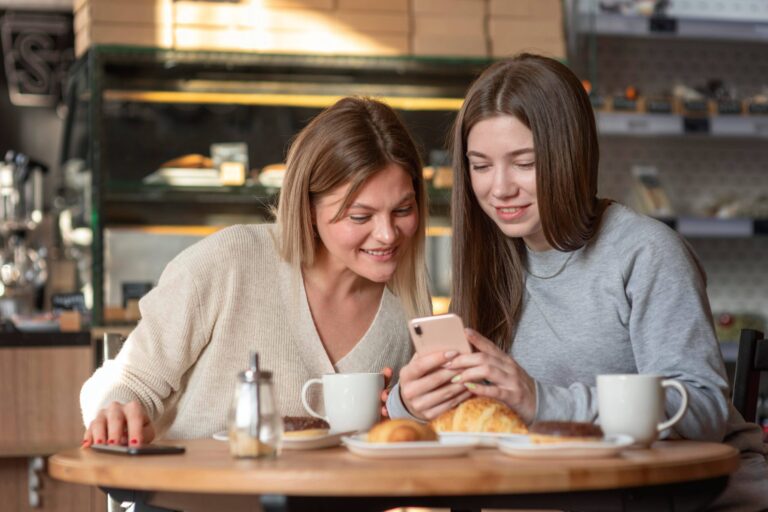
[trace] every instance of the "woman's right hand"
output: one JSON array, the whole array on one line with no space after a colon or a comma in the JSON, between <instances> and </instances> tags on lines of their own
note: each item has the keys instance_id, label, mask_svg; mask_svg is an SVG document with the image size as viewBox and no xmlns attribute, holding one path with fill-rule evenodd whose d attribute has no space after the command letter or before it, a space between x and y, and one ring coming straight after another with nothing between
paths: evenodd
<instances>
[{"instance_id":1,"label":"woman's right hand","mask_svg":"<svg viewBox=\"0 0 768 512\"><path fill-rule=\"evenodd\" d=\"M155 432L151 421L142 405L136 400L125 404L113 402L99 412L86 430L82 444L85 447L95 444L114 444L138 446L149 443L155 438Z\"/></svg>"},{"instance_id":2,"label":"woman's right hand","mask_svg":"<svg viewBox=\"0 0 768 512\"><path fill-rule=\"evenodd\" d=\"M432 420L443 412L454 407L472 396L463 383L451 383L451 379L460 373L443 366L456 357L458 352L450 351L448 352L437 352L421 355L416 353L409 363L401 369L399 378L400 394L404 405L413 416L425 420Z\"/></svg>"}]
</instances>

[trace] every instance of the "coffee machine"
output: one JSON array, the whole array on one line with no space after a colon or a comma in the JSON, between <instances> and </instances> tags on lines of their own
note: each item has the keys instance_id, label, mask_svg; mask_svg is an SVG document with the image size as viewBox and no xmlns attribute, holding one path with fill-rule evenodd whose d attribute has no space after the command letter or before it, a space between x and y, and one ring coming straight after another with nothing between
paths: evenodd
<instances>
[{"instance_id":1,"label":"coffee machine","mask_svg":"<svg viewBox=\"0 0 768 512\"><path fill-rule=\"evenodd\" d=\"M37 297L47 278L47 268L44 248L34 248L30 246L30 235L38 226L43 218L43 194L44 176L48 170L46 166L19 152L8 151L0 165L0 316L4 320L15 314L27 314L33 312L36 308Z\"/></svg>"}]
</instances>

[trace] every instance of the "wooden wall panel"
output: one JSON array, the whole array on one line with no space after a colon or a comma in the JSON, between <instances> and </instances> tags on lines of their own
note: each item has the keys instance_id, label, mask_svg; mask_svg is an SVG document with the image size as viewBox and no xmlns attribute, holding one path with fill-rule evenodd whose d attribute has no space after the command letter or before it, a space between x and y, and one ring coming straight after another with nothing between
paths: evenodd
<instances>
[{"instance_id":1,"label":"wooden wall panel","mask_svg":"<svg viewBox=\"0 0 768 512\"><path fill-rule=\"evenodd\" d=\"M68 346L64 347L19 348L0 348L0 402L3 412L0 421L0 456L47 455L64 448L79 445L83 432L79 403L79 394L81 386L91 373L91 348L87 346Z\"/></svg>"},{"instance_id":2,"label":"wooden wall panel","mask_svg":"<svg viewBox=\"0 0 768 512\"><path fill-rule=\"evenodd\" d=\"M96 488L66 483L52 479L45 471L40 473L41 483L39 492L40 502L39 508L35 508L30 505L28 494L28 460L24 458L0 458L0 510L19 512L106 512L106 495Z\"/></svg>"}]
</instances>

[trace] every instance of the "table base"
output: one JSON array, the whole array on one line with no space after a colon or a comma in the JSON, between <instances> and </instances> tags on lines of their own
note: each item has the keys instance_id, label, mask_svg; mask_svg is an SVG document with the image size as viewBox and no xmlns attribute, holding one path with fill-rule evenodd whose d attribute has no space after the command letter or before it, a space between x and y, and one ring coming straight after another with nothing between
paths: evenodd
<instances>
[{"instance_id":1,"label":"table base","mask_svg":"<svg viewBox=\"0 0 768 512\"><path fill-rule=\"evenodd\" d=\"M539 509L559 509L584 512L646 512L667 511L681 512L701 510L714 501L727 485L728 477L720 477L700 481L622 489L555 493L467 496L417 496L409 497L371 496L357 497L264 495L260 496L220 495L200 495L188 493L147 492L116 489L102 489L115 499L137 503L136 512L165 512L176 509L206 510L206 505L210 503L210 510L222 510L222 504L228 510L253 510L253 501L259 499L263 512L376 512L406 506L441 508L450 508L452 512L478 511L482 509L505 509L516 508Z\"/></svg>"}]
</instances>

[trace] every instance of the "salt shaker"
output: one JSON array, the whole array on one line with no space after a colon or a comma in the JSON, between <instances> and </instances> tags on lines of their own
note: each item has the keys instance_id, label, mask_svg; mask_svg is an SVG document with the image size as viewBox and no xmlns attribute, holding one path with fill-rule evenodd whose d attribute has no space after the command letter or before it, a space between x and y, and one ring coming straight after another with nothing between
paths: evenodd
<instances>
[{"instance_id":1,"label":"salt shaker","mask_svg":"<svg viewBox=\"0 0 768 512\"><path fill-rule=\"evenodd\" d=\"M252 353L250 368L238 374L237 382L229 418L229 443L232 456L240 458L252 458L273 457L279 454L282 440L283 426L274 395L271 372L259 370L258 353Z\"/></svg>"}]
</instances>

